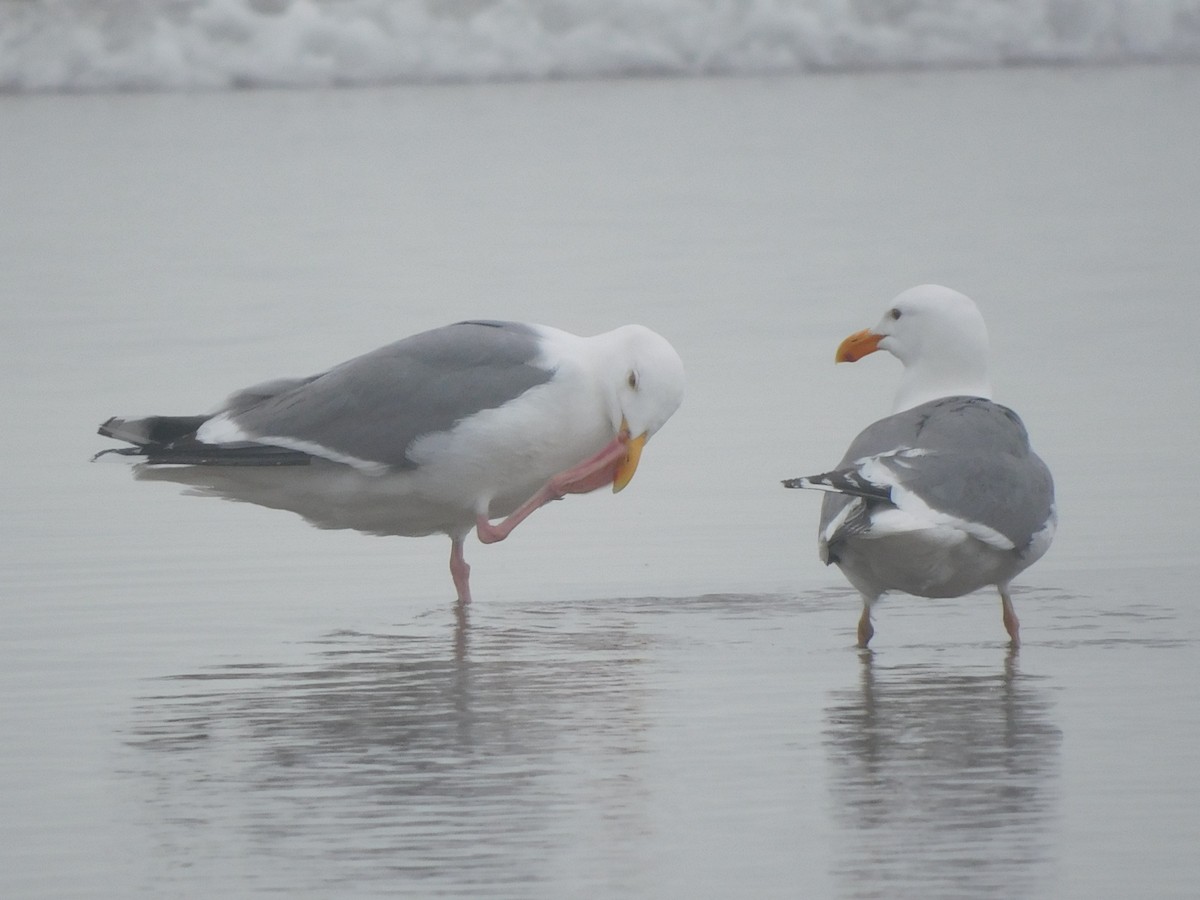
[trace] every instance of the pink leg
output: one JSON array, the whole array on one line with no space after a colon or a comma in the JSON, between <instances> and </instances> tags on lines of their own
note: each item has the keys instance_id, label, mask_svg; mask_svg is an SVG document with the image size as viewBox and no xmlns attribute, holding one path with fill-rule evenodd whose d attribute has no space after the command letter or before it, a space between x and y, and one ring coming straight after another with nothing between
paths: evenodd
<instances>
[{"instance_id":1,"label":"pink leg","mask_svg":"<svg viewBox=\"0 0 1200 900\"><path fill-rule=\"evenodd\" d=\"M998 586L1002 602L1002 616L1004 625L1011 639L1012 646L1017 648L1020 644L1019 631L1020 624L1012 604L1011 598L1006 586Z\"/></svg>"},{"instance_id":2,"label":"pink leg","mask_svg":"<svg viewBox=\"0 0 1200 900\"><path fill-rule=\"evenodd\" d=\"M594 456L577 465L554 476L538 491L504 520L493 526L482 513L476 517L476 529L479 540L483 543L491 543L503 540L526 518L537 509L549 502L560 499L568 493L586 493L613 482L617 466L626 454L627 435L619 435Z\"/></svg>"},{"instance_id":3,"label":"pink leg","mask_svg":"<svg viewBox=\"0 0 1200 900\"><path fill-rule=\"evenodd\" d=\"M857 628L858 647L865 649L873 636L874 632L873 626L870 619L870 605L864 604L863 610Z\"/></svg>"},{"instance_id":4,"label":"pink leg","mask_svg":"<svg viewBox=\"0 0 1200 900\"><path fill-rule=\"evenodd\" d=\"M469 583L470 567L465 560L464 553L464 546L465 536L452 537L452 547L450 561L450 568L452 579L456 589L460 606L471 603Z\"/></svg>"}]
</instances>

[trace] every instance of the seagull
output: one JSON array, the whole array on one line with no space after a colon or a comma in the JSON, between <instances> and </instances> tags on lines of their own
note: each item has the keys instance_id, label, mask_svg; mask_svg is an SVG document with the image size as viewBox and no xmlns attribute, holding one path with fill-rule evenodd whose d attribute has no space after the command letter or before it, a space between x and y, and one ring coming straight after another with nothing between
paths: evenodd
<instances>
[{"instance_id":1,"label":"seagull","mask_svg":"<svg viewBox=\"0 0 1200 900\"><path fill-rule=\"evenodd\" d=\"M873 605L888 590L928 597L958 597L985 586L996 586L1002 602L1002 619L1014 648L1019 646L1019 624L1008 589L1012 579L1043 556L1053 539L1057 521L1052 477L1045 463L1032 451L1026 429L1015 412L992 401L987 358L989 337L982 317L972 299L947 287L921 284L898 295L875 327L850 335L838 346L836 362L854 362L880 349L892 353L904 366L893 414L870 425L856 437L836 469L822 474L785 480L784 487L823 490L818 545L822 562L837 565L864 600L857 631L858 646L866 648L874 632L870 616Z\"/></svg>"},{"instance_id":2,"label":"seagull","mask_svg":"<svg viewBox=\"0 0 1200 900\"><path fill-rule=\"evenodd\" d=\"M133 445L101 451L142 458L138 477L187 483L203 493L296 512L318 527L352 529L376 535L419 536L444 532L451 540L450 571L460 605L472 600L463 542L473 528L482 543L499 542L534 511L552 500L609 486L622 491L636 471L644 445L681 406L685 381L682 360L666 339L642 325L627 325L587 338L543 325L483 320L461 322L407 337L308 378L274 380L233 393L213 414L107 419L98 433Z\"/></svg>"}]
</instances>

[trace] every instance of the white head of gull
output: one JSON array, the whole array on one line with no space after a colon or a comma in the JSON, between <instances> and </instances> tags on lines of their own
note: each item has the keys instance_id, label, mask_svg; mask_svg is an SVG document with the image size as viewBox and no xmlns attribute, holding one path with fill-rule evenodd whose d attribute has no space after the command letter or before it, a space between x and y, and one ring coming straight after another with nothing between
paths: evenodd
<instances>
[{"instance_id":1,"label":"white head of gull","mask_svg":"<svg viewBox=\"0 0 1200 900\"><path fill-rule=\"evenodd\" d=\"M855 333L844 340L837 350L836 362L853 362L877 350L887 351L900 360L904 367L894 406L897 412L946 396L974 396L990 399L992 394L988 368L989 340L985 323L975 303L963 293L938 285L921 285L903 292L896 297L875 327Z\"/></svg>"},{"instance_id":2,"label":"white head of gull","mask_svg":"<svg viewBox=\"0 0 1200 900\"><path fill-rule=\"evenodd\" d=\"M451 573L461 605L470 602L469 568L462 553L465 537L473 528L486 544L503 539L532 512L551 500L608 486L621 491L634 475L644 446L681 405L685 370L677 353L663 337L640 325L627 325L594 337L581 337L547 326L495 321L470 321L435 329L392 343L312 377L275 380L236 392L214 414L108 419L99 433L134 445L110 451L144 459L139 477L181 482L218 496L296 512L320 528L352 528L372 534L416 536L442 532L451 537Z\"/></svg>"},{"instance_id":3,"label":"white head of gull","mask_svg":"<svg viewBox=\"0 0 1200 900\"><path fill-rule=\"evenodd\" d=\"M993 584L1002 600L1002 619L1014 647L1019 645L1019 624L1009 593L1010 580L1044 555L1052 540L1057 522L1052 476L1043 462L1032 450L1023 423L1013 411L992 401L987 359L988 339L983 319L973 301L961 293L936 285L922 285L898 294L875 327L852 334L837 348L837 362L853 362L880 349L892 353L905 365L892 414L860 432L834 471L783 481L785 487L824 490L818 544L822 561L838 566L864 599L857 632L859 646L866 647L872 636L871 607L887 591L901 591L925 597L957 597Z\"/></svg>"}]
</instances>

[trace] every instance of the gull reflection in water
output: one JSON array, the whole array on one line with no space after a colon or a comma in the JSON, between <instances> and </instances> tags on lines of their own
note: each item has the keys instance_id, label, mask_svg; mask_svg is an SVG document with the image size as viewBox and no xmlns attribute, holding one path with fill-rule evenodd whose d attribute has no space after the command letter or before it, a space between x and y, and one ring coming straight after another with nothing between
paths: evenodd
<instances>
[{"instance_id":1,"label":"gull reflection in water","mask_svg":"<svg viewBox=\"0 0 1200 900\"><path fill-rule=\"evenodd\" d=\"M1011 653L993 669L922 664L883 666L867 651L862 652L859 688L836 692L826 711L826 740L835 821L841 832L835 875L845 897L904 897L1031 896L1052 879L1050 844L1059 807L1060 732L1053 723L1051 705L1037 678L1020 674L1017 656Z\"/></svg>"},{"instance_id":2,"label":"gull reflection in water","mask_svg":"<svg viewBox=\"0 0 1200 900\"><path fill-rule=\"evenodd\" d=\"M522 611L520 627L469 628L464 609L454 629L440 625L425 635L337 633L320 640L299 666L237 665L163 679L158 695L144 698L128 741L136 754L135 782L148 790L143 812L159 833L164 884L184 867L215 871L214 897L223 878L262 877L264 859L276 861L270 876L277 887L303 889L333 879L418 879L434 895L442 887L524 882L571 846L612 847L596 856L637 866L647 825L641 820L645 788L622 762L643 749L645 688L640 670L647 640L613 616L599 623L562 608ZM578 871L580 883L621 890L621 864L605 872Z\"/></svg>"}]
</instances>

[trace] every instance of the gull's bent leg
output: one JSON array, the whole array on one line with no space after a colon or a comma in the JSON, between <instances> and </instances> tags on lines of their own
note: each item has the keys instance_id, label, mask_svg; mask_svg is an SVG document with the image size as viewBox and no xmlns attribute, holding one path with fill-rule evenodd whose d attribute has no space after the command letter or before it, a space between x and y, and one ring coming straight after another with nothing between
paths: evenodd
<instances>
[{"instance_id":1,"label":"gull's bent leg","mask_svg":"<svg viewBox=\"0 0 1200 900\"><path fill-rule=\"evenodd\" d=\"M560 499L568 493L585 493L611 483L615 476L616 466L625 457L627 437L618 436L594 456L554 476L540 489L508 517L493 526L482 513L477 516L476 529L479 540L483 543L493 543L504 539L526 518L537 509L549 502Z\"/></svg>"}]
</instances>

